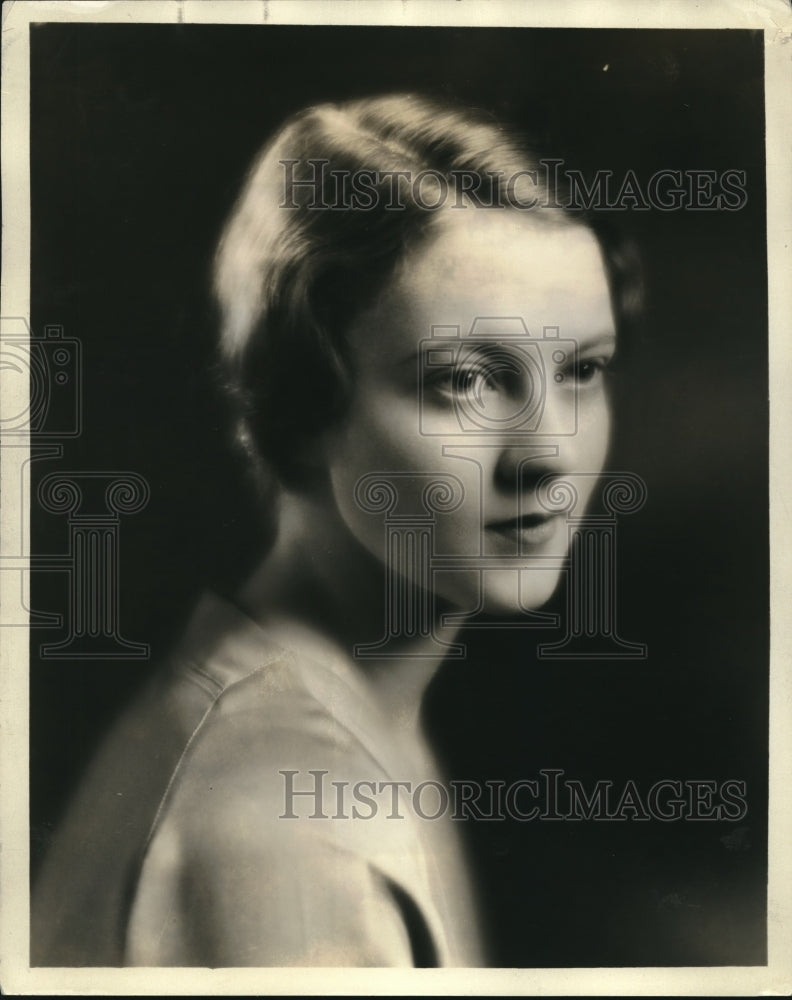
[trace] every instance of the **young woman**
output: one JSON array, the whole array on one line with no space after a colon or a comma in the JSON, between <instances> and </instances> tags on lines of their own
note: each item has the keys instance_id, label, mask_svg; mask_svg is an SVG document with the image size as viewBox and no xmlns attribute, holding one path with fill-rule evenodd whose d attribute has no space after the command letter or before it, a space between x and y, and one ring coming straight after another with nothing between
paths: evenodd
<instances>
[{"instance_id":1,"label":"young woman","mask_svg":"<svg viewBox=\"0 0 792 1000\"><path fill-rule=\"evenodd\" d=\"M223 235L215 263L222 352L239 414L239 430L278 519L274 545L233 601L207 595L165 671L125 717L94 764L48 857L34 900L34 965L486 965L466 863L420 706L426 687L445 655L460 655L456 632L465 614L518 615L540 608L557 586L568 540L565 518L543 506L540 487L578 473L579 511L586 505L606 458L610 417L605 375L632 294L619 253L578 213L566 212L535 159L492 121L417 97L401 95L312 108L290 120L259 154Z\"/></svg>"}]
</instances>

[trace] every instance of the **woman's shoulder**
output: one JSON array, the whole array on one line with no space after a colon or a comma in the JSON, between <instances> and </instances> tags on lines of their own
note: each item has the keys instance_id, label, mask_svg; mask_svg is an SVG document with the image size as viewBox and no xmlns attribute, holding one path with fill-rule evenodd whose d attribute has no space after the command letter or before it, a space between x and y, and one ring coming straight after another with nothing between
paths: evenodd
<instances>
[{"instance_id":1,"label":"woman's shoulder","mask_svg":"<svg viewBox=\"0 0 792 1000\"><path fill-rule=\"evenodd\" d=\"M173 669L184 684L204 685L210 702L184 750L160 804L139 871L127 936L127 960L134 964L352 964L412 964L414 947L431 952L433 918L417 917L414 932L408 933L403 907L408 904L417 913L433 909L426 891L421 850L409 818L392 819L395 788L379 755L374 734L367 730L359 691L329 664L308 662L290 650L261 651L249 670L229 671L229 653L219 648L200 664L191 657L176 658Z\"/></svg>"},{"instance_id":2,"label":"woman's shoulder","mask_svg":"<svg viewBox=\"0 0 792 1000\"><path fill-rule=\"evenodd\" d=\"M199 689L206 705L191 734L178 769L215 775L219 781L230 774L241 775L250 768L258 775L273 767L317 767L322 760L350 765L359 759L368 772L386 765L377 762L379 737L371 716L373 709L362 687L331 652L280 642L229 603L213 595L203 599L185 636L171 657L169 677L177 701L188 701L187 688Z\"/></svg>"},{"instance_id":3,"label":"woman's shoulder","mask_svg":"<svg viewBox=\"0 0 792 1000\"><path fill-rule=\"evenodd\" d=\"M333 692L325 699L306 676L320 669L302 662L293 653L283 650L240 679L216 692L187 740L159 812L179 809L191 817L200 804L202 814L222 824L227 816L238 816L265 806L269 811L288 793L297 795L314 786L325 788L334 780L386 779L388 771L369 735L357 725L361 714L355 695L340 684L329 684ZM190 664L179 667L184 682L189 684L196 671Z\"/></svg>"},{"instance_id":4,"label":"woman's shoulder","mask_svg":"<svg viewBox=\"0 0 792 1000\"><path fill-rule=\"evenodd\" d=\"M144 690L117 721L93 761L55 834L36 882L33 911L38 964L117 964L128 893L154 852L161 863L163 846L181 845L171 857L173 872L193 857L217 863L243 848L249 860L264 844L281 844L281 857L295 836L278 823L285 780L279 771L317 769L370 773L376 768L360 742L340 720L334 704L343 712L343 697L323 703L307 682L304 666L225 600L209 594L200 601L182 638ZM306 787L296 775L295 789Z\"/></svg>"}]
</instances>

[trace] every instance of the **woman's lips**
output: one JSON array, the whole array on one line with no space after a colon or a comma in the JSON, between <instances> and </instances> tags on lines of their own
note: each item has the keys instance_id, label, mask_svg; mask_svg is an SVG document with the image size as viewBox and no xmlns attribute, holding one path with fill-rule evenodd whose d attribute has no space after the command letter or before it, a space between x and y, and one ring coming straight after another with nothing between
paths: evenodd
<instances>
[{"instance_id":1,"label":"woman's lips","mask_svg":"<svg viewBox=\"0 0 792 1000\"><path fill-rule=\"evenodd\" d=\"M510 520L490 523L486 529L500 536L521 547L533 547L547 542L555 533L559 515L542 513L525 515Z\"/></svg>"}]
</instances>

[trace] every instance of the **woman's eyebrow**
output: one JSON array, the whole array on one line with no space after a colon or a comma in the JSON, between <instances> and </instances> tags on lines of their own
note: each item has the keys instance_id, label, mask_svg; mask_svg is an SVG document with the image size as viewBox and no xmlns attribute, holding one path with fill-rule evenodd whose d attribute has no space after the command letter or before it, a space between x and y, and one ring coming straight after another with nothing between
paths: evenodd
<instances>
[{"instance_id":1,"label":"woman's eyebrow","mask_svg":"<svg viewBox=\"0 0 792 1000\"><path fill-rule=\"evenodd\" d=\"M419 343L416 348L399 360L397 364L413 364L417 361L434 365L453 364L459 359L461 352L463 357L469 357L472 353L484 356L491 353L502 352L504 345L519 348L524 338L480 338L462 337L458 338L428 337Z\"/></svg>"},{"instance_id":2,"label":"woman's eyebrow","mask_svg":"<svg viewBox=\"0 0 792 1000\"><path fill-rule=\"evenodd\" d=\"M560 336L552 338L533 336L527 338L506 336L489 338L451 337L428 337L419 342L412 350L394 362L398 366L414 364L418 361L430 361L435 364L453 364L457 358L459 349L464 348L484 355L510 347L517 348L533 344L545 344L550 348L555 341L568 343L572 341L576 346L578 351L584 350L615 348L617 341L616 332L612 329L597 332L577 338Z\"/></svg>"},{"instance_id":3,"label":"woman's eyebrow","mask_svg":"<svg viewBox=\"0 0 792 1000\"><path fill-rule=\"evenodd\" d=\"M615 348L617 344L617 336L615 330L610 330L594 334L589 337L578 338L576 341L578 350L587 350L601 348Z\"/></svg>"},{"instance_id":4,"label":"woman's eyebrow","mask_svg":"<svg viewBox=\"0 0 792 1000\"><path fill-rule=\"evenodd\" d=\"M437 350L438 354L452 352L466 342L464 338L449 338L427 336L420 341L409 351L394 362L397 365L415 364L416 361L427 359L432 351ZM450 359L448 363L453 363Z\"/></svg>"}]
</instances>

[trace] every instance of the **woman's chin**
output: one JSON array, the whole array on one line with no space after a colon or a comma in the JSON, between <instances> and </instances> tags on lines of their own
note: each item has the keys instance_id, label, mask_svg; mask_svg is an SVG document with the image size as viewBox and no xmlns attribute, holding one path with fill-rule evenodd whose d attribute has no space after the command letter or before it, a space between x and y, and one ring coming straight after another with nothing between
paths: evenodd
<instances>
[{"instance_id":1,"label":"woman's chin","mask_svg":"<svg viewBox=\"0 0 792 1000\"><path fill-rule=\"evenodd\" d=\"M520 571L511 569L483 570L468 574L459 574L464 580L459 580L453 590L449 587L443 595L455 606L460 615L473 616L477 614L501 618L518 618L539 609L549 601L557 589L561 575L557 568L545 570L526 570Z\"/></svg>"}]
</instances>

